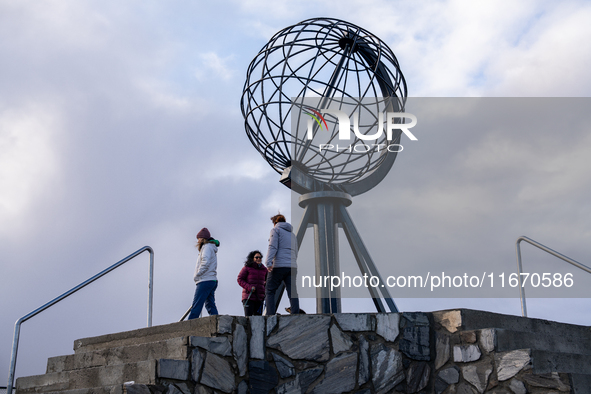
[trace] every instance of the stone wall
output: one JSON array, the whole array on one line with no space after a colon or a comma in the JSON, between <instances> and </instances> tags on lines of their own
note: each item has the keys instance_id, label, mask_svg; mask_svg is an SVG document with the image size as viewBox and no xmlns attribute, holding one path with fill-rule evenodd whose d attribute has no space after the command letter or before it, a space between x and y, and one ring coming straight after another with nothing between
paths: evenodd
<instances>
[{"instance_id":1,"label":"stone wall","mask_svg":"<svg viewBox=\"0 0 591 394\"><path fill-rule=\"evenodd\" d=\"M571 392L568 375L553 373L541 375L534 375L532 371L531 349L518 349L501 352L497 352L496 339L496 329L492 328L466 331L462 331L452 321L458 317L458 310L448 312L437 312L433 313L435 347L433 367L435 371L432 393L506 393L523 394L530 393Z\"/></svg>"},{"instance_id":2,"label":"stone wall","mask_svg":"<svg viewBox=\"0 0 591 394\"><path fill-rule=\"evenodd\" d=\"M537 375L533 373L531 349L518 349L502 352L496 351L496 329L462 330L454 311L430 313L305 315L261 317L219 316L217 337L189 337L190 350L188 360L159 360L157 366L157 385L128 384L124 386L127 393L165 393L172 394L213 393L349 393L456 393L460 394L487 393L510 394L571 392L568 374Z\"/></svg>"}]
</instances>

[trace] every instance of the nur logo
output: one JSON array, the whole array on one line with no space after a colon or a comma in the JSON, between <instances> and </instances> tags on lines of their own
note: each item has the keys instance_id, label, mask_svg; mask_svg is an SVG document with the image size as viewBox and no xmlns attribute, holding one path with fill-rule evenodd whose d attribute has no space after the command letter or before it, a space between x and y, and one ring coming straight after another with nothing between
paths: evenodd
<instances>
[{"instance_id":1,"label":"nur logo","mask_svg":"<svg viewBox=\"0 0 591 394\"><path fill-rule=\"evenodd\" d=\"M413 127L417 124L417 119L415 115L409 113L399 112L386 112L386 137L388 144L374 144L368 145L364 144L350 145L346 147L339 147L339 145L327 144L319 144L319 151L326 150L333 150L338 151L347 150L350 152L364 153L369 151L373 148L379 150L385 147L391 152L399 152L403 150L402 144L389 144L393 139L394 134L394 130L399 130L407 136L411 141L418 141L409 129ZM323 109L317 110L307 107L305 113L310 116L307 123L307 132L306 137L308 141L314 139L314 120L322 131L323 127L328 132L328 126L323 114L328 114L337 118L338 124L338 140L345 141L351 140L351 121L348 115L344 111L331 109ZM384 135L384 113L378 112L377 129L374 134L364 134L359 131L359 114L356 112L352 114L353 120L353 132L357 138L363 141L379 140ZM410 119L410 123L402 123L405 119ZM397 123L396 119L401 119Z\"/></svg>"}]
</instances>

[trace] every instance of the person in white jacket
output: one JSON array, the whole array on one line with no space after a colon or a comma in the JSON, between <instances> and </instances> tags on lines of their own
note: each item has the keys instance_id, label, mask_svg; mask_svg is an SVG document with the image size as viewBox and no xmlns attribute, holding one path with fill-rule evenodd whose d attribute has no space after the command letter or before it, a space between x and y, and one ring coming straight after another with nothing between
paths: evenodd
<instances>
[{"instance_id":1,"label":"person in white jacket","mask_svg":"<svg viewBox=\"0 0 591 394\"><path fill-rule=\"evenodd\" d=\"M209 315L218 315L218 311L215 304L215 291L218 285L217 278L217 254L219 242L211 237L210 231L206 228L202 228L197 235L199 255L194 274L194 280L196 284L196 288L192 305L191 311L188 317L189 320L199 317L204 305Z\"/></svg>"}]
</instances>

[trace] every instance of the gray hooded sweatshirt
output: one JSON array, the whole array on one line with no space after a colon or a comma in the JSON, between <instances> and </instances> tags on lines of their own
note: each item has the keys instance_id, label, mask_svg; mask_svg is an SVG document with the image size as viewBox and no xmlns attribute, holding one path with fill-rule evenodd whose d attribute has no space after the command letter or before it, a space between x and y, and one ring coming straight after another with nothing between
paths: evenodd
<instances>
[{"instance_id":1,"label":"gray hooded sweatshirt","mask_svg":"<svg viewBox=\"0 0 591 394\"><path fill-rule=\"evenodd\" d=\"M278 222L273 228L270 233L269 244L265 265L268 267L276 267L297 268L297 242L291 224L284 222Z\"/></svg>"}]
</instances>

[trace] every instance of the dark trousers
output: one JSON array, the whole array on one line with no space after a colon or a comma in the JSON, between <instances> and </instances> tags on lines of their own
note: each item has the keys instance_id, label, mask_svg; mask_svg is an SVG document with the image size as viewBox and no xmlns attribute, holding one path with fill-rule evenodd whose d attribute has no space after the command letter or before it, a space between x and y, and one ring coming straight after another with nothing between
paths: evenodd
<instances>
[{"instance_id":1,"label":"dark trousers","mask_svg":"<svg viewBox=\"0 0 591 394\"><path fill-rule=\"evenodd\" d=\"M193 302L191 311L188 317L188 320L197 318L200 316L202 309L204 305L209 315L218 315L218 311L215 304L215 299L214 295L218 284L217 279L212 281L203 281L196 284L196 289Z\"/></svg>"},{"instance_id":2,"label":"dark trousers","mask_svg":"<svg viewBox=\"0 0 591 394\"><path fill-rule=\"evenodd\" d=\"M290 298L291 314L298 314L300 310L299 307L299 301L297 293L294 287L294 291L292 295L292 275L295 279L297 273L296 269L292 270L291 268L283 267L276 267L267 275L266 288L266 310L265 315L272 315L276 314L276 293L279 286L283 282L287 291L288 297Z\"/></svg>"},{"instance_id":3,"label":"dark trousers","mask_svg":"<svg viewBox=\"0 0 591 394\"><path fill-rule=\"evenodd\" d=\"M242 301L244 309L245 316L262 315L262 308L263 301L259 301L251 299L246 304L246 299Z\"/></svg>"}]
</instances>

